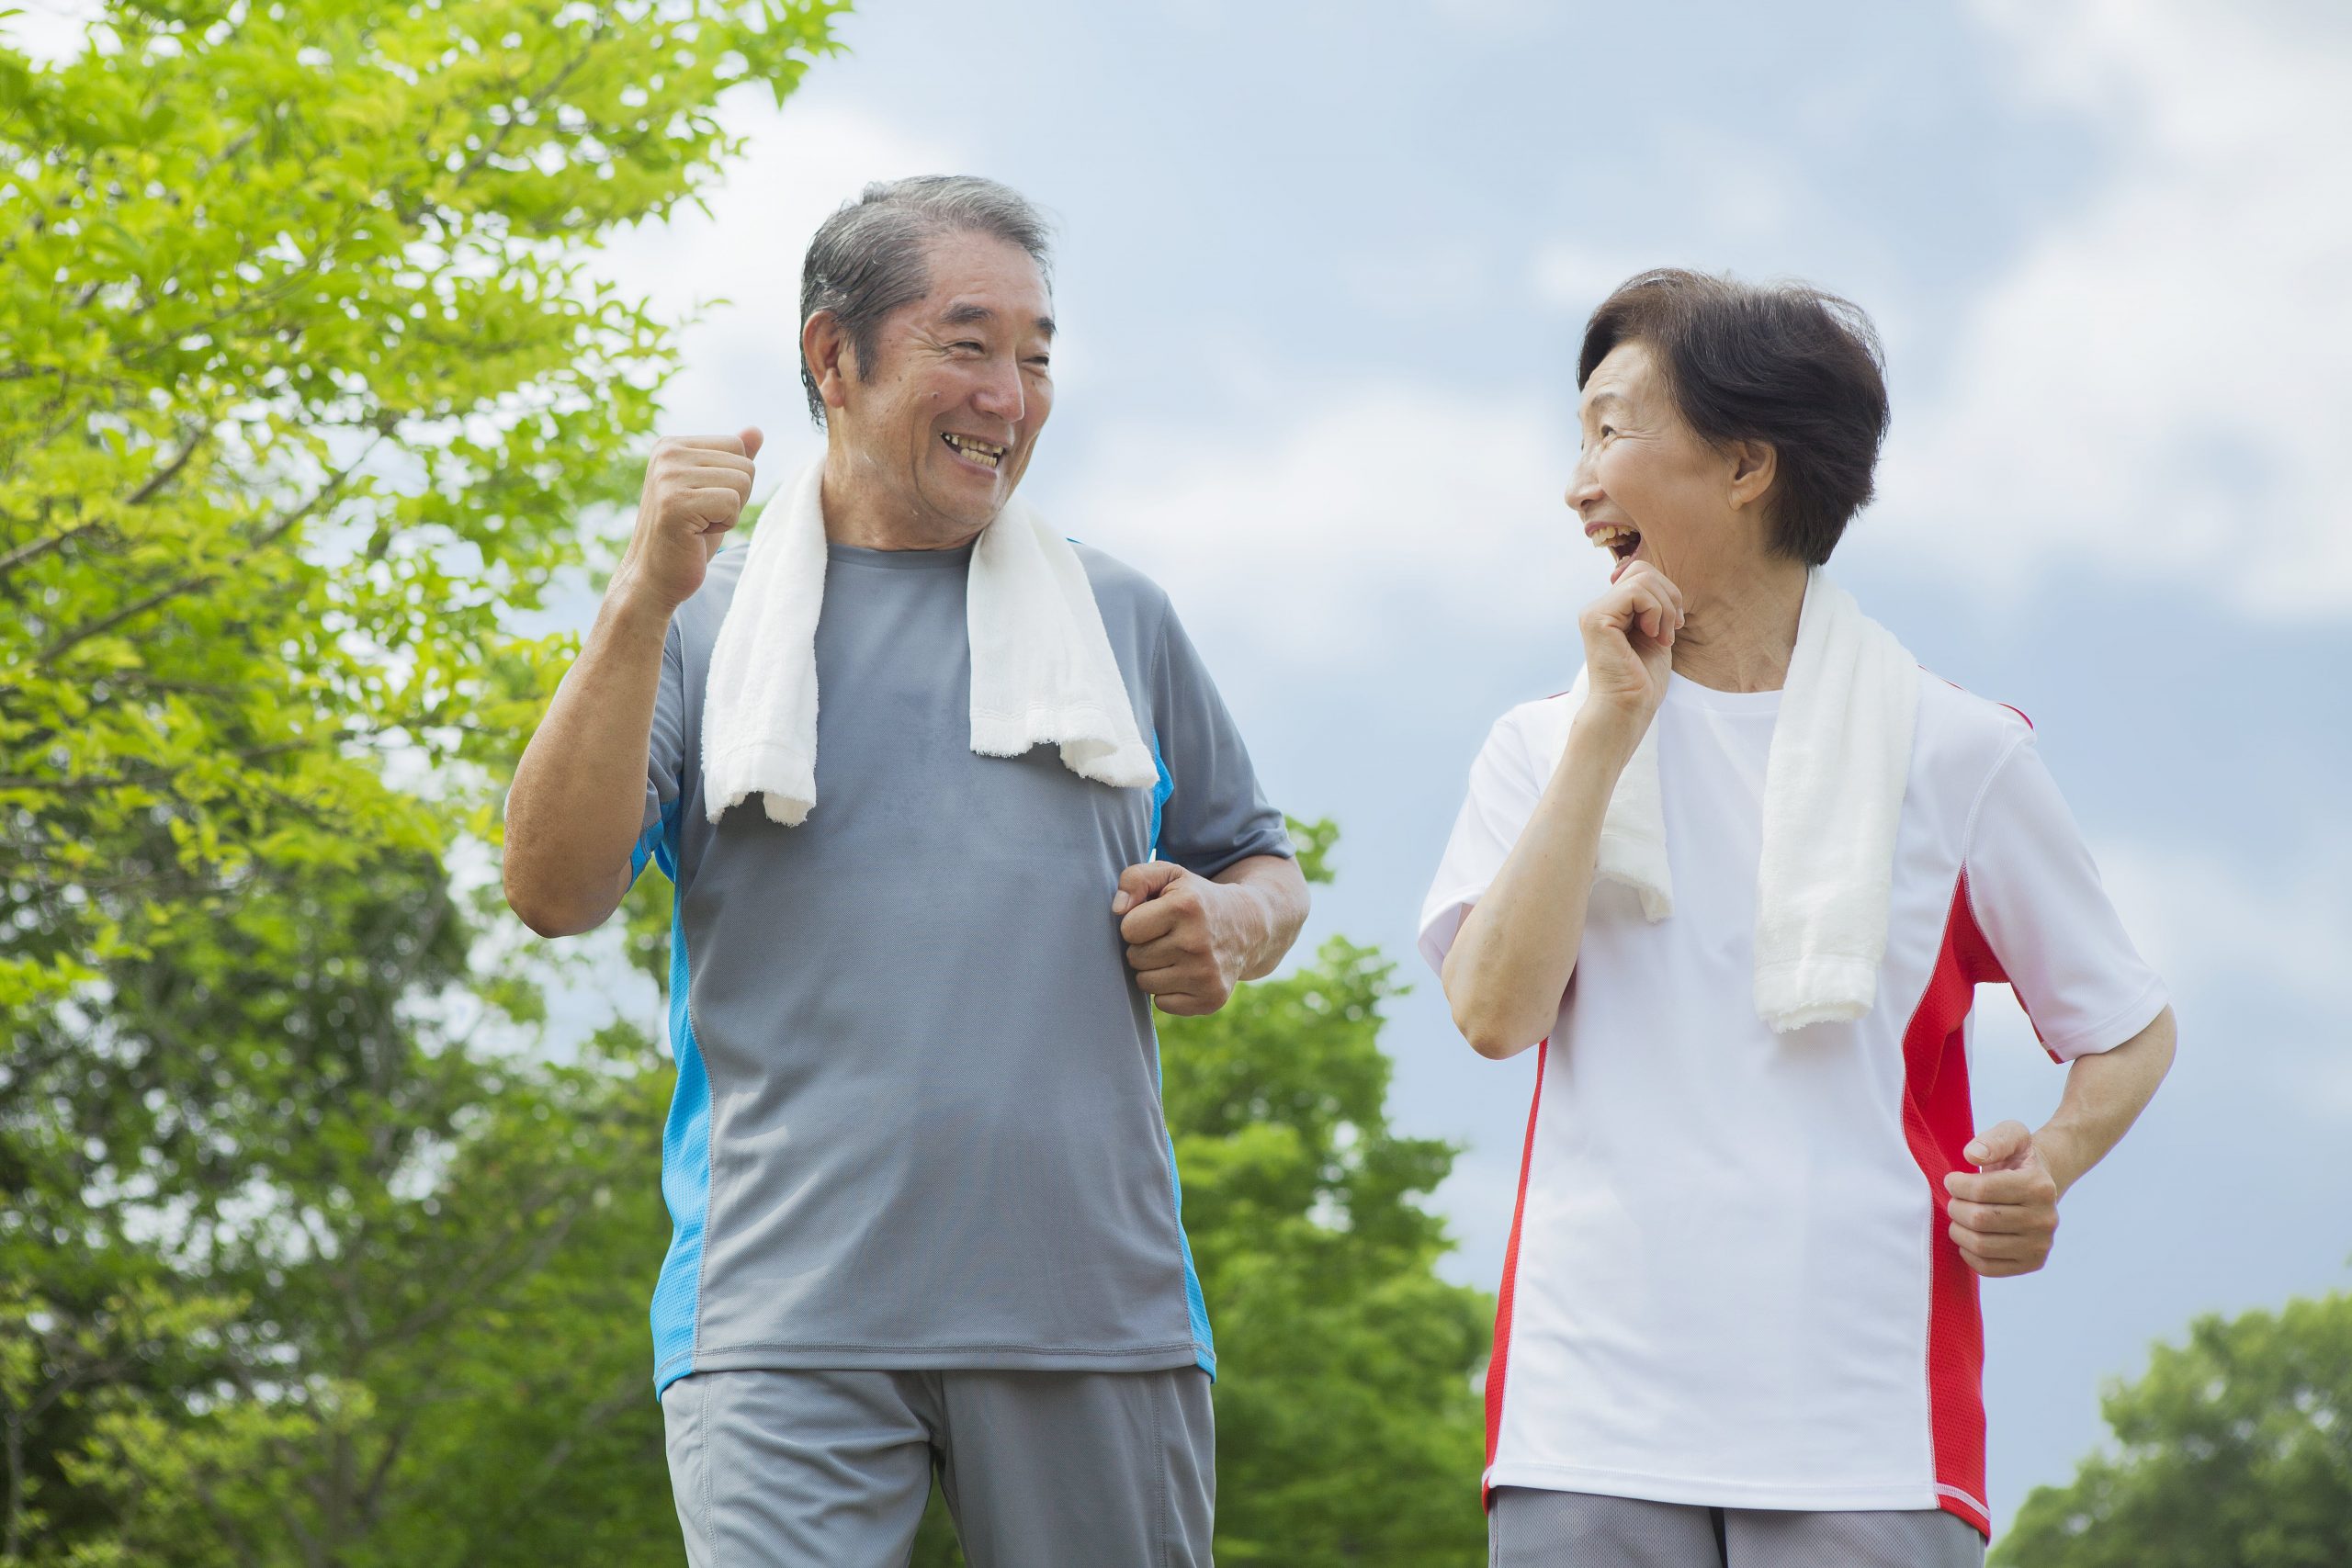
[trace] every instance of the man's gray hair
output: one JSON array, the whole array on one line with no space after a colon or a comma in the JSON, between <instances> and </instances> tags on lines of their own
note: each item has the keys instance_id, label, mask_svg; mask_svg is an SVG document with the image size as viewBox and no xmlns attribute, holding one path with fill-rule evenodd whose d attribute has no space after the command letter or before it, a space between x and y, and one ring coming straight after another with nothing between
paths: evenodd
<instances>
[{"instance_id":1,"label":"man's gray hair","mask_svg":"<svg viewBox=\"0 0 2352 1568\"><path fill-rule=\"evenodd\" d=\"M880 324L898 307L923 297L930 288L925 252L931 241L946 233L977 231L1019 245L1035 261L1050 289L1049 224L1023 197L999 182L970 175L928 175L869 184L859 197L837 210L817 230L805 257L799 314L803 326L819 310L831 311L854 349L859 380L870 380L875 373ZM825 423L823 397L804 356L801 376L814 423Z\"/></svg>"}]
</instances>

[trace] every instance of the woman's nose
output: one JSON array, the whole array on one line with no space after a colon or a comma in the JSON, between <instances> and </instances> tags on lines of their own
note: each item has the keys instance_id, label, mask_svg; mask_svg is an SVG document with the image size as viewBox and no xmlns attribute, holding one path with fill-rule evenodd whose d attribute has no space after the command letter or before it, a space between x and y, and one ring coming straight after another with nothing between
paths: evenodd
<instances>
[{"instance_id":1,"label":"woman's nose","mask_svg":"<svg viewBox=\"0 0 2352 1568\"><path fill-rule=\"evenodd\" d=\"M1602 493L1589 456L1581 454L1571 474L1564 499L1567 506L1580 514L1587 506L1601 499Z\"/></svg>"}]
</instances>

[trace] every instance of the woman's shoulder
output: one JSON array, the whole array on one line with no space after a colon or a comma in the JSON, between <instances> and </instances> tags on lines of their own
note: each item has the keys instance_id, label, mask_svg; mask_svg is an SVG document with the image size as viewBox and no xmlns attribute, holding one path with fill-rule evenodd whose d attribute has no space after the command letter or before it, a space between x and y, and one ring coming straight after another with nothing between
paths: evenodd
<instances>
[{"instance_id":1,"label":"woman's shoulder","mask_svg":"<svg viewBox=\"0 0 2352 1568\"><path fill-rule=\"evenodd\" d=\"M1489 744L1503 739L1523 745L1532 746L1563 739L1580 702L1573 687L1518 704L1505 710L1491 725Z\"/></svg>"},{"instance_id":2,"label":"woman's shoulder","mask_svg":"<svg viewBox=\"0 0 2352 1568\"><path fill-rule=\"evenodd\" d=\"M1921 756L1951 767L1990 769L2032 735L2032 723L2022 709L1974 693L1922 666L1917 749Z\"/></svg>"}]
</instances>

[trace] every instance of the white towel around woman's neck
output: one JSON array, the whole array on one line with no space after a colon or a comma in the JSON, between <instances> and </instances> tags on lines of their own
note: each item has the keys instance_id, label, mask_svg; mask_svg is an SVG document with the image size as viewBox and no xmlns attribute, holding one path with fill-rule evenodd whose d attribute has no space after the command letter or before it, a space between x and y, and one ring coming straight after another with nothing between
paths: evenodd
<instances>
[{"instance_id":1,"label":"white towel around woman's neck","mask_svg":"<svg viewBox=\"0 0 2352 1568\"><path fill-rule=\"evenodd\" d=\"M1117 788L1156 784L1158 765L1144 743L1083 565L1072 546L1016 501L978 536L967 578L967 605L971 666L971 750L989 756L1017 757L1041 743L1057 744L1064 765L1082 777ZM727 809L756 793L770 821L797 827L815 805L818 698L815 640L828 559L820 460L762 518L712 651L701 745L707 816L715 825Z\"/></svg>"},{"instance_id":2,"label":"white towel around woman's neck","mask_svg":"<svg viewBox=\"0 0 2352 1568\"><path fill-rule=\"evenodd\" d=\"M1886 942L1894 850L1916 728L1920 674L1916 661L1891 633L1863 615L1853 598L1816 569L1810 573L1767 761L1755 938L1754 999L1759 1017L1776 1032L1860 1018L1871 1008ZM1673 908L1655 723L1621 775L1604 816L1596 874L1635 889L1649 920L1667 919ZM1581 671L1570 694L1580 704L1589 687Z\"/></svg>"}]
</instances>

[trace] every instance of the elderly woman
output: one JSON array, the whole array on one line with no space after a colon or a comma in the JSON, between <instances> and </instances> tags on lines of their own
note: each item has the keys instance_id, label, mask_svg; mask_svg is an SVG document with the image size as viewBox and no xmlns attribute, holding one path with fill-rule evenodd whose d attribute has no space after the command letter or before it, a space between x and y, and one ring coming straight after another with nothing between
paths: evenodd
<instances>
[{"instance_id":1,"label":"elderly woman","mask_svg":"<svg viewBox=\"0 0 2352 1568\"><path fill-rule=\"evenodd\" d=\"M1979 1564L1986 1531L1978 1277L2030 1273L2047 1260L2063 1196L2126 1132L2169 1066L2175 1032L2162 985L2133 952L2021 715L1929 676L1819 570L1869 493L1888 412L1876 340L1860 310L1820 291L1660 270L1627 281L1593 313L1579 355L1583 448L1566 496L1589 539L1614 556L1611 587L1579 615L1586 669L1573 691L1505 713L1486 740L1422 919L1421 942L1470 1045L1497 1059L1542 1043L1487 1386L1489 1525L1497 1564L1785 1567ZM2062 1106L2044 1126L1973 1126L1967 1011L1976 983L2011 984L2052 1059L2070 1064Z\"/></svg>"}]
</instances>

